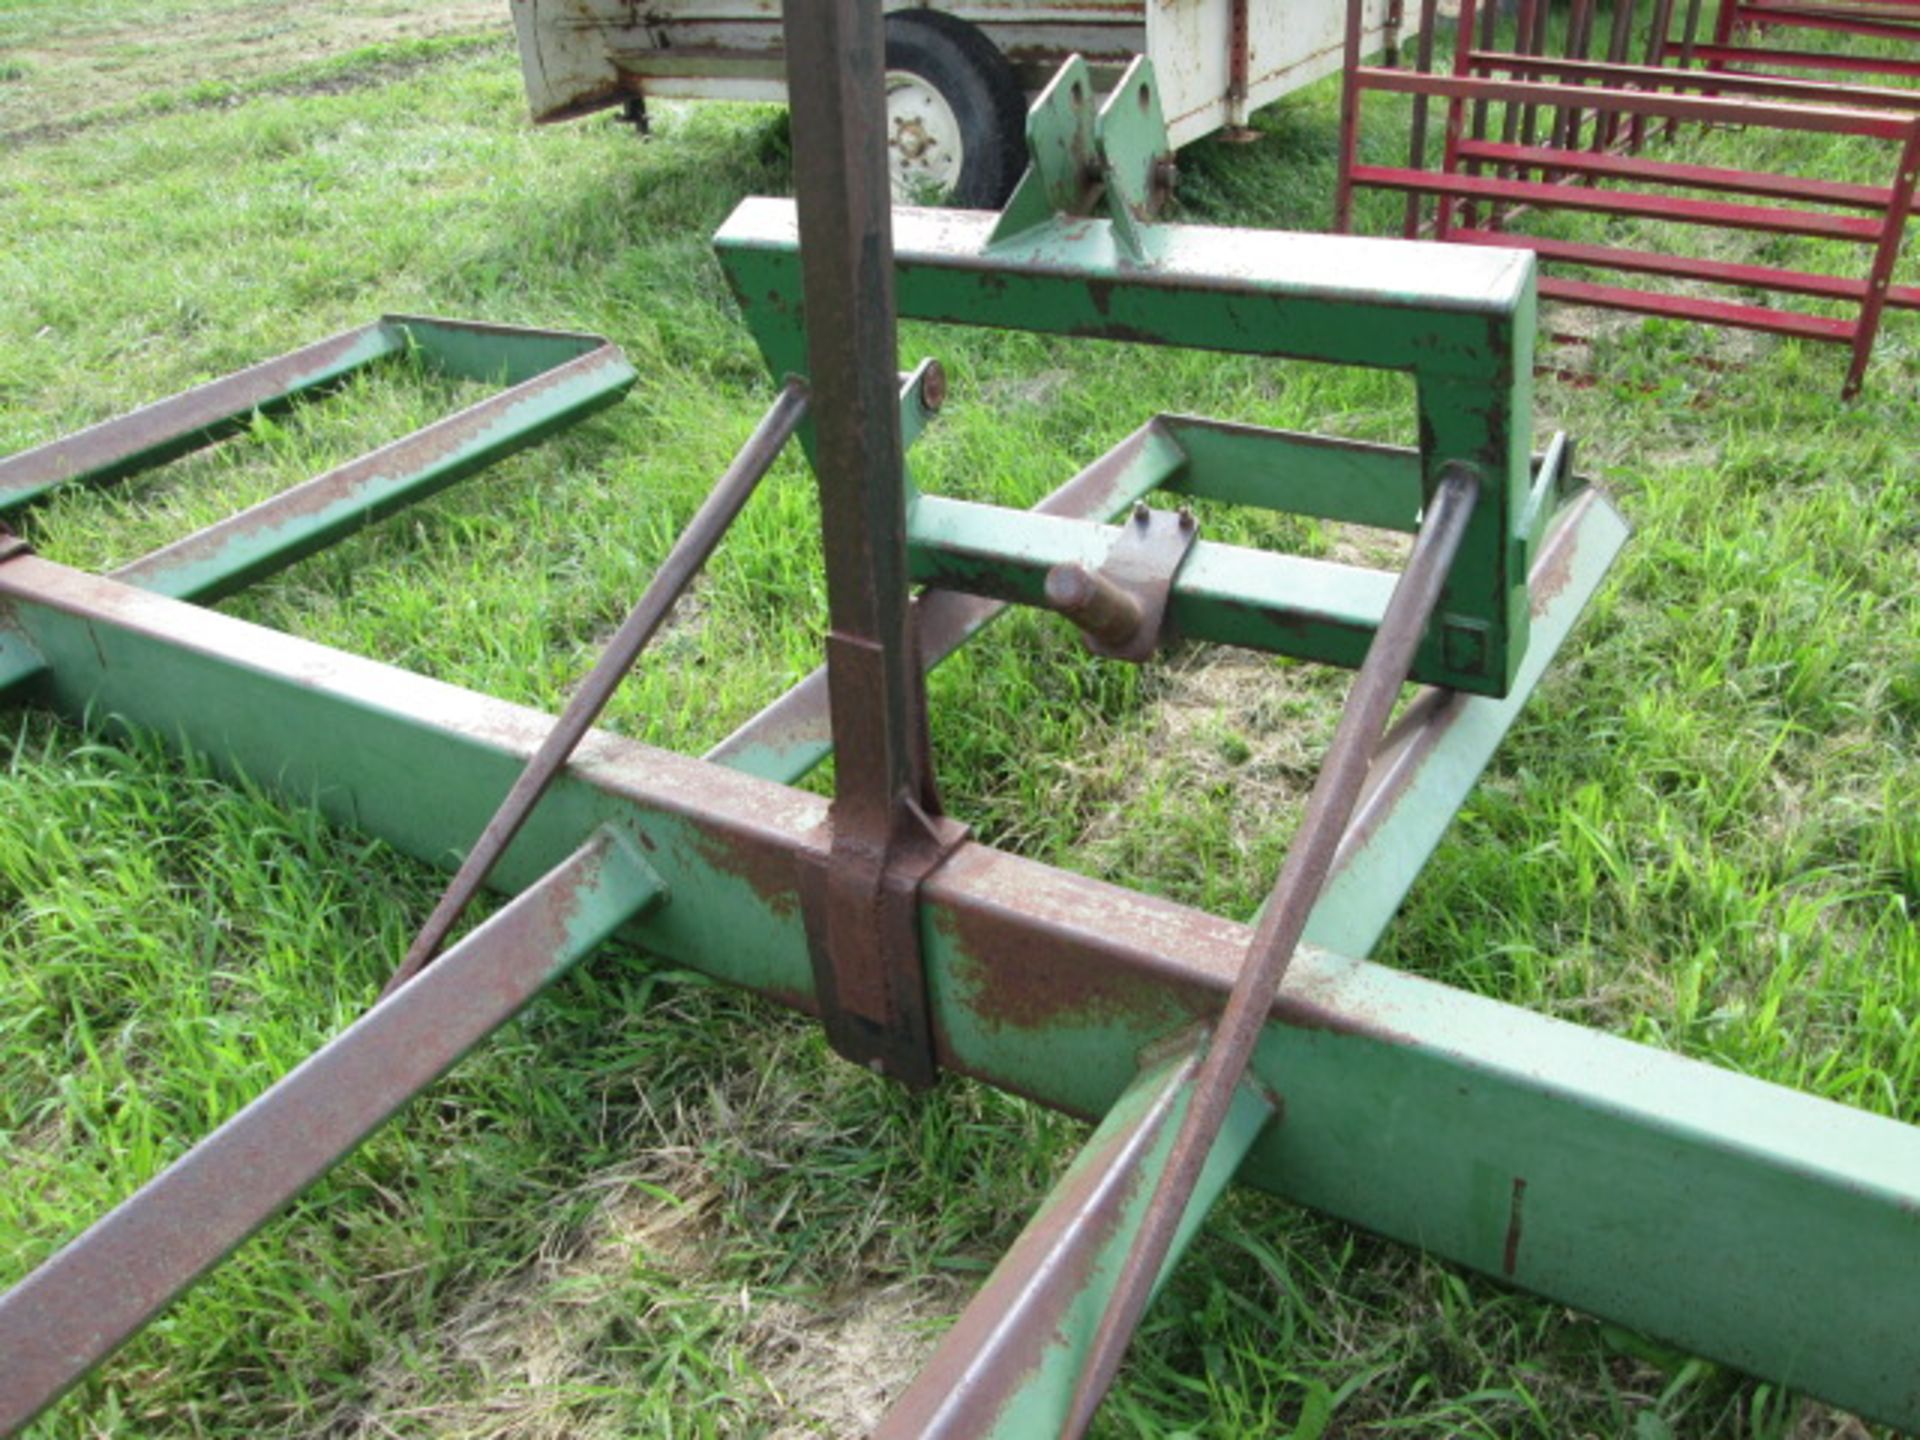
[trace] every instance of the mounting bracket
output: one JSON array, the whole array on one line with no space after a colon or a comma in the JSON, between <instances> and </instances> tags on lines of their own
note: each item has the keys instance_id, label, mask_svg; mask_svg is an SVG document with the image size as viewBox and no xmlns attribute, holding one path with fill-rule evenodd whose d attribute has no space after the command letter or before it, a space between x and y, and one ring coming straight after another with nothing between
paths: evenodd
<instances>
[{"instance_id":1,"label":"mounting bracket","mask_svg":"<svg viewBox=\"0 0 1920 1440\"><path fill-rule=\"evenodd\" d=\"M1198 524L1191 510L1183 505L1177 512L1155 510L1140 500L1100 566L1095 570L1075 561L1056 565L1047 574L1044 592L1047 604L1080 627L1089 650L1104 657L1138 663L1151 659L1167 638L1166 612L1176 577L1198 538Z\"/></svg>"}]
</instances>

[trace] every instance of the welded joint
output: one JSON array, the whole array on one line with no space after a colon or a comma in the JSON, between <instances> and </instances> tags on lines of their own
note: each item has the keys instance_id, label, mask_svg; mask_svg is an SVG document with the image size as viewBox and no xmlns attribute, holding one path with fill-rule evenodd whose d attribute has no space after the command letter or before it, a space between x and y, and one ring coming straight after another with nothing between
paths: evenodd
<instances>
[{"instance_id":1,"label":"welded joint","mask_svg":"<svg viewBox=\"0 0 1920 1440\"><path fill-rule=\"evenodd\" d=\"M1155 510L1140 500L1097 570L1073 561L1054 566L1046 577L1044 592L1047 605L1079 626L1089 651L1108 658L1141 663L1151 658L1169 637L1167 610L1175 580L1198 538L1200 527L1192 511L1183 505L1177 512Z\"/></svg>"}]
</instances>

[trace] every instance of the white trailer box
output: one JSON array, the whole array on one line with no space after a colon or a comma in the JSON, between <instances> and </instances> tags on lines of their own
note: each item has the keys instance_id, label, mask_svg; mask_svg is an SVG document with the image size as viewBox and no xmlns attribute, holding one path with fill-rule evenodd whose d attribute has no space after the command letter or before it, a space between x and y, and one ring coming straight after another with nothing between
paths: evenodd
<instances>
[{"instance_id":1,"label":"white trailer box","mask_svg":"<svg viewBox=\"0 0 1920 1440\"><path fill-rule=\"evenodd\" d=\"M1222 127L1242 127L1251 111L1340 67L1346 14L1345 0L1097 0L1055 4L997 0L922 6L888 0L889 103L897 187L907 194L932 188L964 204L998 206L1024 164L1024 107L1068 55L1081 54L1105 86L1139 53L1153 59L1172 142L1180 146ZM628 102L641 115L648 97L784 100L785 91L779 0L512 0L527 93L535 120L553 121ZM1363 0L1363 54L1380 49L1399 14L1397 0Z\"/></svg>"}]
</instances>

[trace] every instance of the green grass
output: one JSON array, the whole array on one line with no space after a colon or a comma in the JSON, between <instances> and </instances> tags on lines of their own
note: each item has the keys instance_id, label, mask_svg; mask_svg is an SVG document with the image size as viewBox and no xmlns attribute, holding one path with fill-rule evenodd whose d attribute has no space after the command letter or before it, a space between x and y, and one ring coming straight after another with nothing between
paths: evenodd
<instances>
[{"instance_id":1,"label":"green grass","mask_svg":"<svg viewBox=\"0 0 1920 1440\"><path fill-rule=\"evenodd\" d=\"M834 1060L811 1030L760 1003L614 948L590 962L349 1160L40 1423L50 1435L848 1434L1015 1234L1085 1130L965 1082L912 1099ZM1438 979L1891 1115L1920 1121L1920 605L1915 324L1894 316L1861 403L1838 407L1839 352L1637 321L1607 326L1538 391L1538 426L1570 429L1638 527L1629 552L1411 896L1379 958ZM601 121L536 131L525 125L512 49L503 39L451 50L414 69L307 54L204 107L157 104L8 149L0 163L0 452L21 448L392 309L594 329L620 342L643 376L623 406L227 603L229 612L519 701L557 707L771 395L706 243L739 196L790 190L784 119L767 108L665 107L653 142ZM0 762L0 1144L0 1284L23 1272L359 1012L437 894L440 874L166 753L9 711ZM1864 1433L1822 1408L1262 1197L1232 1195L1148 1319L1101 1426L1103 1435L1839 1436ZM1147 672L1095 663L1051 622L1010 619L937 676L935 739L948 802L992 843L1231 914L1248 914L1269 884L1345 677L1185 648ZM942 356L955 396L915 455L922 481L943 492L1029 502L1159 407L1387 440L1411 437L1410 396L1391 376L916 328L904 348ZM808 480L785 462L608 714L612 729L685 751L711 744L816 661L824 604ZM397 366L217 449L106 491L60 494L20 522L44 554L86 568L114 564L460 404L465 391ZM1330 90L1264 113L1260 142L1183 156L1186 212L1216 222L1324 227L1335 159ZM112 8L10 5L0 19L45 48L113 18ZM1336 542L1329 528L1292 522L1242 533L1313 550ZM330 67L335 83L292 94L302 67ZM221 79L183 67L163 93Z\"/></svg>"}]
</instances>

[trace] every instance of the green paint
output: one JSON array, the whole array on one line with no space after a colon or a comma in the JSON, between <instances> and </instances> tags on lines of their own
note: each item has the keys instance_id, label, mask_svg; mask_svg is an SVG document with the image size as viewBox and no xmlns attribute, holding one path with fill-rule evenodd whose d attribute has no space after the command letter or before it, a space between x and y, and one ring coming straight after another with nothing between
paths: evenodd
<instances>
[{"instance_id":1,"label":"green paint","mask_svg":"<svg viewBox=\"0 0 1920 1440\"><path fill-rule=\"evenodd\" d=\"M128 459L69 474L57 483L101 483L149 469L229 434L257 410L276 410L321 393L354 371L405 351L448 378L528 388L482 403L492 411L483 425L472 425L473 411L444 420L250 508L231 529L187 537L116 570L116 578L158 594L202 601L222 598L578 422L619 400L639 377L616 349L596 365L537 384L548 373L607 345L600 336L392 314L341 338L335 354L282 380L272 390L250 387L250 404L165 436ZM31 677L41 669L31 650L0 628L0 695ZM43 494L52 484L6 490L0 482L0 510Z\"/></svg>"},{"instance_id":2,"label":"green paint","mask_svg":"<svg viewBox=\"0 0 1920 1440\"><path fill-rule=\"evenodd\" d=\"M1105 209L1112 222L1116 239L1136 261L1158 252L1158 233L1150 224L1170 188L1161 168L1173 163L1173 148L1169 140L1152 61L1141 55L1132 62L1101 108L1096 124L1095 141L1105 185Z\"/></svg>"},{"instance_id":3,"label":"green paint","mask_svg":"<svg viewBox=\"0 0 1920 1440\"><path fill-rule=\"evenodd\" d=\"M29 483L9 481L7 462L36 452L28 451L17 457L0 457L0 513L16 508L66 484L102 484L147 470L206 446L245 426L256 411L274 412L334 387L353 372L406 349L405 335L381 322L343 333L308 349L319 353L304 363L297 363L271 381L241 385L228 392L233 403L221 406L201 405L181 414L181 427L151 435L144 444L114 460L87 468L72 468L43 481ZM116 424L110 420L95 430ZM246 372L228 379L242 380Z\"/></svg>"},{"instance_id":4,"label":"green paint","mask_svg":"<svg viewBox=\"0 0 1920 1440\"><path fill-rule=\"evenodd\" d=\"M1188 456L1188 467L1171 489L1190 496L1406 532L1416 531L1423 498L1421 458L1418 450L1178 416L1163 417L1171 436Z\"/></svg>"},{"instance_id":5,"label":"green paint","mask_svg":"<svg viewBox=\"0 0 1920 1440\"><path fill-rule=\"evenodd\" d=\"M114 573L125 582L178 599L211 600L230 595L373 523L442 490L618 401L637 377L632 367L616 355L602 366L537 388L501 407L483 428L448 434L445 445L433 443L436 432L453 430L454 421L442 421L408 439L426 442L408 456L391 445L245 511L259 523L231 530L212 548L193 537L150 554ZM309 506L284 502L310 491L325 502Z\"/></svg>"},{"instance_id":6,"label":"green paint","mask_svg":"<svg viewBox=\"0 0 1920 1440\"><path fill-rule=\"evenodd\" d=\"M1523 252L1444 250L1396 242L1160 225L1151 228L1151 260L1137 261L1108 220L1067 218L995 240L991 215L902 209L894 218L898 310L903 318L1402 370L1414 377L1421 440L1417 484L1424 495L1449 463L1470 465L1482 480L1482 494L1444 594L1440 615L1415 665L1415 679L1487 695L1507 693L1526 649L1532 467L1528 432L1535 300L1532 258ZM749 198L716 236L716 249L772 373L805 373L805 342L795 218L791 202ZM1371 454L1345 463L1366 478L1348 492L1339 462L1306 466L1297 508L1307 513L1367 523L1410 523L1408 499L1395 462ZM1257 490L1267 507L1294 509L1293 480L1277 441L1255 480L1223 479L1224 467L1258 439L1214 435L1200 441L1214 452L1199 484ZM1353 665L1364 650L1372 621L1354 642L1335 642L1311 627L1254 627L1282 652Z\"/></svg>"},{"instance_id":7,"label":"green paint","mask_svg":"<svg viewBox=\"0 0 1920 1440\"><path fill-rule=\"evenodd\" d=\"M1348 954L1369 955L1443 834L1569 634L1588 596L1595 592L1629 535L1625 522L1605 499L1589 491L1562 520L1575 542L1563 594L1534 617L1530 648L1512 689L1505 698L1456 695L1451 701L1454 717L1415 780L1396 805L1390 822L1370 831L1355 853L1341 860L1314 909L1306 933L1307 942Z\"/></svg>"},{"instance_id":8,"label":"green paint","mask_svg":"<svg viewBox=\"0 0 1920 1440\"><path fill-rule=\"evenodd\" d=\"M1170 603L1171 622L1182 636L1344 664L1356 664L1385 608L1393 577L1359 567L1197 541L1178 574ZM927 584L1040 606L1047 572L1053 565L1076 562L1096 568L1120 533L1117 527L923 495L911 518L909 554L913 579Z\"/></svg>"},{"instance_id":9,"label":"green paint","mask_svg":"<svg viewBox=\"0 0 1920 1440\"><path fill-rule=\"evenodd\" d=\"M1076 54L1064 62L1029 109L1025 128L1030 164L998 219L991 238L994 243L1050 223L1059 214L1082 214L1093 192L1089 173L1095 162L1095 105L1097 90L1086 62Z\"/></svg>"},{"instance_id":10,"label":"green paint","mask_svg":"<svg viewBox=\"0 0 1920 1440\"><path fill-rule=\"evenodd\" d=\"M1498 1276L1553 1299L1625 1323L1898 1425L1920 1422L1912 1344L1920 1329L1920 1131L1309 946L1300 956L1256 1064L1260 1079L1283 1099L1283 1118L1253 1146L1237 1178ZM53 666L49 695L66 714L113 714L203 750L411 853L444 863L471 839L550 721L532 712L152 596L123 624L90 623L51 600L14 597L12 617ZM627 931L653 952L731 982L808 1004L812 970L789 877L741 874L718 839L727 824L800 840L824 820L825 800L682 757L598 735L541 808L500 869L502 886L530 884L602 823L623 820L672 896ZM1023 1028L999 1014L980 985L1000 956L969 951L940 890L985 865L984 894L1044 907L1054 871L978 851L924 897L923 940L938 1031L952 1067L1079 1114L1101 1115L1134 1083L1136 1056L1218 1004L1218 992L1176 987L1141 974L1076 979L1073 1005ZM1543 641L1581 609L1598 577L1593 564L1541 599ZM701 787L704 820L656 789L666 778ZM1193 963L1244 942L1244 928L1204 922L1218 938ZM1081 892L1071 922L1096 931L1112 919ZM1525 1180L1522 1232L1511 1241L1514 1181ZM1112 907L1157 905L1113 889Z\"/></svg>"},{"instance_id":11,"label":"green paint","mask_svg":"<svg viewBox=\"0 0 1920 1440\"><path fill-rule=\"evenodd\" d=\"M1029 1437L1057 1435L1066 1418L1084 1362L1134 1240L1193 1092L1191 1061L1185 1055L1148 1067L1120 1096L1028 1227L1044 1227L1051 1210L1110 1165L1113 1152L1123 1147L1133 1152L1132 1178L1118 1222L1091 1252L1075 1252L1087 1265L1049 1343L1036 1355L1020 1357L1032 1365L981 1439L1025 1440ZM1250 1086L1241 1085L1203 1167L1155 1285L1156 1292L1175 1267L1215 1200L1225 1191L1247 1151L1275 1113L1271 1101ZM1016 1279L1031 1260L1018 1240L983 1288L990 1292L998 1281Z\"/></svg>"}]
</instances>

